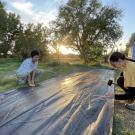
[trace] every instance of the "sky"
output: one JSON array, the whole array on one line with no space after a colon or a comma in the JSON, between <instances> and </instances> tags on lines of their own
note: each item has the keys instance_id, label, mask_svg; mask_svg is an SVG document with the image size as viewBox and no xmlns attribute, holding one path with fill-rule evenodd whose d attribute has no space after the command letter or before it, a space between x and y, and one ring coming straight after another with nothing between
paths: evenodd
<instances>
[{"instance_id":1,"label":"sky","mask_svg":"<svg viewBox=\"0 0 135 135\"><path fill-rule=\"evenodd\" d=\"M13 12L20 15L21 19L22 22L27 24L27 23L31 22L36 24L37 23L42 23L47 26L49 26L49 22L56 19L56 17L58 13L58 9L61 4L65 4L68 0L3 0L1 1L5 2L7 12ZM123 15L120 21L119 22L122 27L123 31L123 35L121 39L117 42L117 45L122 44L120 48L125 49L125 46L131 36L131 34L135 32L135 15L134 17L135 9L135 0L99 0L101 1L103 5L113 5L118 7L123 10Z\"/></svg>"},{"instance_id":2,"label":"sky","mask_svg":"<svg viewBox=\"0 0 135 135\"><path fill-rule=\"evenodd\" d=\"M5 1L6 9L9 13L10 12L16 12L14 13L19 14L23 23L28 23L30 22L35 23L39 23L37 22L44 23L47 27L49 23L49 22L56 19L56 17L58 13L58 9L60 5L65 3L67 1L59 0L2 0L4 3Z\"/></svg>"},{"instance_id":3,"label":"sky","mask_svg":"<svg viewBox=\"0 0 135 135\"><path fill-rule=\"evenodd\" d=\"M135 9L135 0L101 0L103 4L108 5L114 5L118 7L122 10L123 14L122 12L122 17L119 23L120 23L121 27L122 25L123 34L122 38L119 40L117 44L120 45L118 44L122 44L122 46L118 48L122 48L125 49L126 43L130 40L128 39L132 36L130 35L135 32L135 15L134 17Z\"/></svg>"}]
</instances>

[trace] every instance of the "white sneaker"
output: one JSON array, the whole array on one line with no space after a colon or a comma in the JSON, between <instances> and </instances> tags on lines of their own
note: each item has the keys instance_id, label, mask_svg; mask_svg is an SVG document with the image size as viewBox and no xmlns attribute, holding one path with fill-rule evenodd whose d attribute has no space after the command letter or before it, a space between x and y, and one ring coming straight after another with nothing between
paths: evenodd
<instances>
[{"instance_id":1,"label":"white sneaker","mask_svg":"<svg viewBox=\"0 0 135 135\"><path fill-rule=\"evenodd\" d=\"M30 88L31 87L35 87L35 84L30 84L32 83L28 84Z\"/></svg>"},{"instance_id":2,"label":"white sneaker","mask_svg":"<svg viewBox=\"0 0 135 135\"><path fill-rule=\"evenodd\" d=\"M132 104L126 104L125 107L131 110L134 110L135 112L135 103L130 103Z\"/></svg>"}]
</instances>

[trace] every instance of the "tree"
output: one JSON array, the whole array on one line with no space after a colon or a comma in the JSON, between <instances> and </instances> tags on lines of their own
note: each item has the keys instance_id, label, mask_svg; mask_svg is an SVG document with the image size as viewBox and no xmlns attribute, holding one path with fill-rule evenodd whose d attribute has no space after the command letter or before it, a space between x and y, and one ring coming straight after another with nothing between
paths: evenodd
<instances>
[{"instance_id":1,"label":"tree","mask_svg":"<svg viewBox=\"0 0 135 135\"><path fill-rule=\"evenodd\" d=\"M3 41L6 35L7 25L6 27L7 19L7 14L4 8L4 4L0 1L0 55L4 53L2 52L6 52L4 51L8 49L7 46L4 46L4 41Z\"/></svg>"},{"instance_id":2,"label":"tree","mask_svg":"<svg viewBox=\"0 0 135 135\"><path fill-rule=\"evenodd\" d=\"M66 5L60 7L58 17L55 23L57 31L61 34L64 40L67 41L67 44L74 49L79 51L80 52L80 56L87 65L90 61L94 61L101 57L103 53L108 47L113 46L116 41L121 37L122 33L121 28L118 22L118 20L121 16L121 10L115 7L102 6L102 4L97 0L69 0Z\"/></svg>"},{"instance_id":3,"label":"tree","mask_svg":"<svg viewBox=\"0 0 135 135\"><path fill-rule=\"evenodd\" d=\"M31 51L37 49L35 50L39 50L41 55L41 58L46 58L48 54L47 41L48 43L47 36L48 36L47 31L48 33L47 28L43 27L42 24L37 24L36 26L32 24L28 24L20 35L18 39L16 40L15 51L18 56L24 59L28 57L29 57Z\"/></svg>"},{"instance_id":4,"label":"tree","mask_svg":"<svg viewBox=\"0 0 135 135\"><path fill-rule=\"evenodd\" d=\"M11 53L14 47L14 44L13 43L17 37L19 32L21 29L20 17L16 15L13 13L7 13L4 8L4 5L1 1L0 4L0 54L6 57L8 52L11 51Z\"/></svg>"},{"instance_id":5,"label":"tree","mask_svg":"<svg viewBox=\"0 0 135 135\"><path fill-rule=\"evenodd\" d=\"M132 46L135 42L135 33L133 33L130 38L127 44L127 47L132 47Z\"/></svg>"},{"instance_id":6,"label":"tree","mask_svg":"<svg viewBox=\"0 0 135 135\"><path fill-rule=\"evenodd\" d=\"M127 44L126 45L126 55L127 53L128 55L131 50L132 45L135 43L135 33L133 33L130 38ZM131 55L132 54L130 54L130 55Z\"/></svg>"},{"instance_id":7,"label":"tree","mask_svg":"<svg viewBox=\"0 0 135 135\"><path fill-rule=\"evenodd\" d=\"M14 14L15 13L7 13L4 8L4 5L1 1L0 4L0 55L6 57L9 51L12 55L17 56L23 58L23 59L28 57L29 56L31 51L35 49L39 50L41 55L41 59L43 56L47 56L43 58L47 58L48 52L47 44L48 40L47 41L48 33L48 29L41 24L33 25L34 24L29 24L25 26L20 22L20 18L19 16Z\"/></svg>"},{"instance_id":8,"label":"tree","mask_svg":"<svg viewBox=\"0 0 135 135\"><path fill-rule=\"evenodd\" d=\"M50 45L53 49L55 53L54 52L55 55L55 59L56 57L59 64L60 60L60 46L62 43L62 33L61 35L59 31L58 33L58 29L56 27L55 22L54 20L51 24L53 25L50 25L49 32L49 37L50 35L49 40L49 47Z\"/></svg>"}]
</instances>

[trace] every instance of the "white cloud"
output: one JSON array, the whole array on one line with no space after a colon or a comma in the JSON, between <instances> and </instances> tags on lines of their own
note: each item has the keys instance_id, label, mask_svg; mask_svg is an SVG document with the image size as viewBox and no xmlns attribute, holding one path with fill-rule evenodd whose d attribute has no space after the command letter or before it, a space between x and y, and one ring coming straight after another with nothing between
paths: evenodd
<instances>
[{"instance_id":1,"label":"white cloud","mask_svg":"<svg viewBox=\"0 0 135 135\"><path fill-rule=\"evenodd\" d=\"M17 10L28 14L31 15L33 14L32 7L32 3L30 2L13 2L13 7Z\"/></svg>"},{"instance_id":2,"label":"white cloud","mask_svg":"<svg viewBox=\"0 0 135 135\"><path fill-rule=\"evenodd\" d=\"M21 2L15 1L17 2L13 2L12 5L15 10L17 13L18 14L21 16L21 19L23 23L42 23L47 26L49 25L49 22L55 19L57 14L57 9L52 9L52 10L47 12L41 11L35 11L37 10L33 9L33 6L31 2L24 2L26 1Z\"/></svg>"},{"instance_id":3,"label":"white cloud","mask_svg":"<svg viewBox=\"0 0 135 135\"><path fill-rule=\"evenodd\" d=\"M41 11L37 13L37 16L36 14L34 18L33 16L33 21L34 19L37 24L39 22L45 24L47 27L49 24L49 22L56 19L56 13L57 15L56 11L57 12L56 10L52 10L48 12L45 12Z\"/></svg>"}]
</instances>

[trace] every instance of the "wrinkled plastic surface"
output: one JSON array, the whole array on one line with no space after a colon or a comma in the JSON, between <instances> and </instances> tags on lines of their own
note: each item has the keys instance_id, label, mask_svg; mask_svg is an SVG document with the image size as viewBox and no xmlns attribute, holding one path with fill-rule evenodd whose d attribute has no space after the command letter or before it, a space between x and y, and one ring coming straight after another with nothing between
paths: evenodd
<instances>
[{"instance_id":1,"label":"wrinkled plastic surface","mask_svg":"<svg viewBox=\"0 0 135 135\"><path fill-rule=\"evenodd\" d=\"M109 79L113 79L113 71L109 70L95 69L97 70L90 70L73 73L61 77L61 76L42 82L39 87L31 88L22 88L5 93L0 94L0 135L110 135L111 133L113 117L113 99L101 97L107 92L110 91L114 91L113 87L106 86Z\"/></svg>"}]
</instances>

